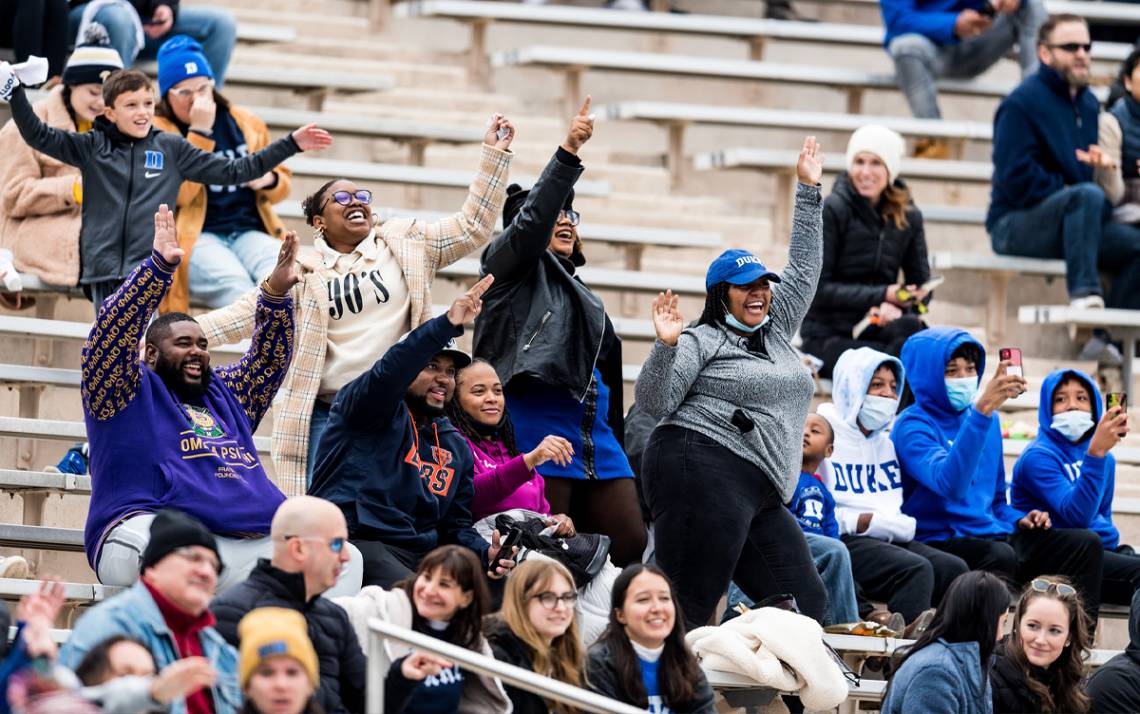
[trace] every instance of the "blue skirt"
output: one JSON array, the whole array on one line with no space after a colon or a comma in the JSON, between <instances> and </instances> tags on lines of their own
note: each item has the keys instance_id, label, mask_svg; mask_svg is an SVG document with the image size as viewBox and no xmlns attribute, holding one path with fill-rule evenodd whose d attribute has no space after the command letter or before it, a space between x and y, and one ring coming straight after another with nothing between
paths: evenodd
<instances>
[{"instance_id":1,"label":"blue skirt","mask_svg":"<svg viewBox=\"0 0 1140 714\"><path fill-rule=\"evenodd\" d=\"M598 479L633 478L633 473L626 456L607 421L610 390L602 381L600 372L595 368L592 382L583 401L579 402L565 389L544 385L533 379L519 380L521 386L507 390L507 403L516 434L517 445L523 453L531 451L548 435L562 436L572 444L574 456L569 466L561 466L551 461L541 465L541 473L546 477L573 479Z\"/></svg>"}]
</instances>

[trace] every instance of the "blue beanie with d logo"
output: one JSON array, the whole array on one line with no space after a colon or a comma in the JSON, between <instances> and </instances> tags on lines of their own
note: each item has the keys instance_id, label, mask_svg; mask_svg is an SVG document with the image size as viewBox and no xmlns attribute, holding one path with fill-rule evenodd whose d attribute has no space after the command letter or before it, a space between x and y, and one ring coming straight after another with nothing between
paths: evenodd
<instances>
[{"instance_id":1,"label":"blue beanie with d logo","mask_svg":"<svg viewBox=\"0 0 1140 714\"><path fill-rule=\"evenodd\" d=\"M183 80L200 76L213 79L214 75L209 63L203 53L201 45L191 37L184 35L177 35L166 41L160 48L157 56L158 68L159 96L164 97L171 88Z\"/></svg>"}]
</instances>

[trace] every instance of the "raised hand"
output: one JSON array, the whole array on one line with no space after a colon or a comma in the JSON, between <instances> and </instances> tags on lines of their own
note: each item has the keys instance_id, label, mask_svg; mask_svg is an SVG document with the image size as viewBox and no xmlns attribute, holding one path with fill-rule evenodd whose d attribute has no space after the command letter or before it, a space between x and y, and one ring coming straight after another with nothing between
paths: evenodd
<instances>
[{"instance_id":1,"label":"raised hand","mask_svg":"<svg viewBox=\"0 0 1140 714\"><path fill-rule=\"evenodd\" d=\"M1128 433L1128 414L1117 405L1106 412L1097 425L1089 445L1088 454L1097 457L1103 457L1123 439Z\"/></svg>"},{"instance_id":2,"label":"raised hand","mask_svg":"<svg viewBox=\"0 0 1140 714\"><path fill-rule=\"evenodd\" d=\"M976 403L977 410L987 416L991 414L1009 399L1015 398L1026 391L1027 383L1023 376L1006 374L1012 363L1008 361L1002 361L999 366L995 375L986 386L981 396Z\"/></svg>"},{"instance_id":3,"label":"raised hand","mask_svg":"<svg viewBox=\"0 0 1140 714\"><path fill-rule=\"evenodd\" d=\"M657 338L663 343L671 347L676 345L680 335L684 328L684 320L678 306L678 297L668 290L653 299L651 306L651 315Z\"/></svg>"},{"instance_id":4,"label":"raised hand","mask_svg":"<svg viewBox=\"0 0 1140 714\"><path fill-rule=\"evenodd\" d=\"M493 275L488 274L454 302L447 312L447 318L452 325L459 327L474 319L482 311L482 297L492 284L494 280Z\"/></svg>"},{"instance_id":5,"label":"raised hand","mask_svg":"<svg viewBox=\"0 0 1140 714\"><path fill-rule=\"evenodd\" d=\"M155 233L153 248L168 264L178 264L185 254L184 250L178 246L175 218L173 213L166 204L161 204L155 215Z\"/></svg>"},{"instance_id":6,"label":"raised hand","mask_svg":"<svg viewBox=\"0 0 1140 714\"><path fill-rule=\"evenodd\" d=\"M813 186L817 185L822 177L824 157L818 141L815 136L806 136L798 160L796 168L798 181L804 184Z\"/></svg>"},{"instance_id":7,"label":"raised hand","mask_svg":"<svg viewBox=\"0 0 1140 714\"><path fill-rule=\"evenodd\" d=\"M513 559L518 551L518 546L512 546L510 554L504 554L506 558L499 559L502 550L501 535L498 529L495 529L492 534L491 544L487 554L488 566L487 577L494 579L498 579L504 577L516 564Z\"/></svg>"},{"instance_id":8,"label":"raised hand","mask_svg":"<svg viewBox=\"0 0 1140 714\"><path fill-rule=\"evenodd\" d=\"M201 656L194 656L177 660L166 667L153 678L150 690L153 699L163 705L179 700L201 689L213 687L217 674L209 660Z\"/></svg>"},{"instance_id":9,"label":"raised hand","mask_svg":"<svg viewBox=\"0 0 1140 714\"><path fill-rule=\"evenodd\" d=\"M502 151L506 151L509 147L515 137L515 130L512 123L500 113L493 114L488 124L488 129L484 138L484 144L495 148Z\"/></svg>"},{"instance_id":10,"label":"raised hand","mask_svg":"<svg viewBox=\"0 0 1140 714\"><path fill-rule=\"evenodd\" d=\"M189 112L190 118L190 128L208 132L212 130L215 122L217 106L212 92L208 91L201 94L196 94Z\"/></svg>"},{"instance_id":11,"label":"raised hand","mask_svg":"<svg viewBox=\"0 0 1140 714\"><path fill-rule=\"evenodd\" d=\"M291 134L298 146L303 152L319 150L329 147L333 142L331 135L326 131L318 127L314 124L308 124L296 130Z\"/></svg>"},{"instance_id":12,"label":"raised hand","mask_svg":"<svg viewBox=\"0 0 1140 714\"><path fill-rule=\"evenodd\" d=\"M595 115L589 112L592 100L590 95L587 95L578 113L572 120L568 135L561 147L574 155L592 136Z\"/></svg>"},{"instance_id":13,"label":"raised hand","mask_svg":"<svg viewBox=\"0 0 1140 714\"><path fill-rule=\"evenodd\" d=\"M524 455L524 462L528 468L532 470L549 461L553 461L560 466L566 466L571 463L574 451L569 441L562 437L554 435L548 435L530 452Z\"/></svg>"},{"instance_id":14,"label":"raised hand","mask_svg":"<svg viewBox=\"0 0 1140 714\"><path fill-rule=\"evenodd\" d=\"M283 240L276 265L268 280L270 290L277 295L284 295L301 280L300 271L297 262L297 257L299 250L299 240L295 231L287 231Z\"/></svg>"},{"instance_id":15,"label":"raised hand","mask_svg":"<svg viewBox=\"0 0 1140 714\"><path fill-rule=\"evenodd\" d=\"M452 663L446 659L430 653L418 651L414 651L401 661L401 674L410 681L421 681L430 676L438 675L443 670L451 667Z\"/></svg>"}]
</instances>

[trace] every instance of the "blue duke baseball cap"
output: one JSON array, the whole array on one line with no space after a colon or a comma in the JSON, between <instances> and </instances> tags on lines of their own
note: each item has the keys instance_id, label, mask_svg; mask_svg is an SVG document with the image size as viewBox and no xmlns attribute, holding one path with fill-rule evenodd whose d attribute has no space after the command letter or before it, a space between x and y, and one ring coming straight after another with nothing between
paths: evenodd
<instances>
[{"instance_id":1,"label":"blue duke baseball cap","mask_svg":"<svg viewBox=\"0 0 1140 714\"><path fill-rule=\"evenodd\" d=\"M762 278L766 278L771 282L778 283L782 281L777 273L768 269L758 257L742 249L730 249L725 251L710 264L706 276L706 290L718 283L725 282L735 285L746 285Z\"/></svg>"}]
</instances>

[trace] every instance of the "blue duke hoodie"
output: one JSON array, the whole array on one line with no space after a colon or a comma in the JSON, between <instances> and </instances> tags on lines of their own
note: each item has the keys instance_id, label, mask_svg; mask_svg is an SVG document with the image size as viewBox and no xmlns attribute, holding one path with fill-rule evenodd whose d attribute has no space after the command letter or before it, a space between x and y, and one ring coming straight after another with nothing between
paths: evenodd
<instances>
[{"instance_id":1,"label":"blue duke hoodie","mask_svg":"<svg viewBox=\"0 0 1140 714\"><path fill-rule=\"evenodd\" d=\"M921 541L938 541L958 537L988 538L1011 534L1024 514L1010 506L1006 498L1006 484L1000 427L996 415L985 416L972 405L961 411L954 410L950 403L945 383L945 366L956 349L964 344L973 344L983 356L977 367L979 382L985 366L984 347L966 332L958 328L934 327L915 333L904 345L901 358L916 401L899 415L891 435L901 465L904 501L902 511L916 519L916 538Z\"/></svg>"},{"instance_id":2,"label":"blue duke hoodie","mask_svg":"<svg viewBox=\"0 0 1140 714\"><path fill-rule=\"evenodd\" d=\"M808 472L801 472L796 489L787 507L795 516L803 532L825 536L838 539L840 534L835 512L836 508L833 496L821 479Z\"/></svg>"},{"instance_id":3,"label":"blue duke hoodie","mask_svg":"<svg viewBox=\"0 0 1140 714\"><path fill-rule=\"evenodd\" d=\"M1083 382L1091 397L1093 421L1098 423L1103 413L1101 396L1092 379L1082 372L1074 370L1055 370L1048 375L1042 386L1039 407L1039 432L1037 438L1027 447L1014 466L1011 490L1011 500L1015 507L1024 510L1038 509L1048 511L1055 528L1088 528L1099 534L1105 548L1111 550L1117 547L1120 539L1119 532L1112 522L1111 514L1114 491L1115 460L1111 453L1103 457L1088 456L1087 452L1091 439L1091 433L1077 443L1072 442L1051 427L1053 394L1064 379L1071 376Z\"/></svg>"},{"instance_id":4,"label":"blue duke hoodie","mask_svg":"<svg viewBox=\"0 0 1140 714\"><path fill-rule=\"evenodd\" d=\"M905 34L920 34L940 45L958 44L959 39L954 33L954 27L958 14L965 9L981 10L986 4L986 0L880 0L880 7L884 26L886 30L884 44L888 46L895 37Z\"/></svg>"},{"instance_id":5,"label":"blue duke hoodie","mask_svg":"<svg viewBox=\"0 0 1140 714\"><path fill-rule=\"evenodd\" d=\"M408 388L433 357L444 349L449 340L462 334L462 328L451 325L444 314L420 325L389 350L371 369L340 389L334 401L326 429L319 443L313 480L308 493L338 505L344 511L351 537L374 540L422 554L442 544L459 544L472 549L485 561L489 545L472 527L471 502L474 495L474 457L466 440L444 415L417 425L404 401Z\"/></svg>"}]
</instances>

